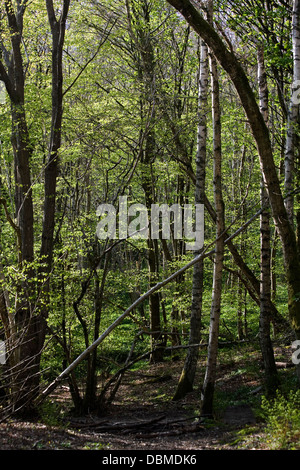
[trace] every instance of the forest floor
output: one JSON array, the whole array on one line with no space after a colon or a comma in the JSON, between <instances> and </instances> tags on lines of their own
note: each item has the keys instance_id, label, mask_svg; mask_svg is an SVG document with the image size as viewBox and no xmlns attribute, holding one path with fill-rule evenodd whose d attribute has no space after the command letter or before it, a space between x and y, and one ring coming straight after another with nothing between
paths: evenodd
<instances>
[{"instance_id":1,"label":"forest floor","mask_svg":"<svg viewBox=\"0 0 300 470\"><path fill-rule=\"evenodd\" d=\"M74 416L66 411L70 405L68 387L62 386L55 391L51 397L47 419L29 420L10 419L0 424L0 450L121 450L125 451L140 450L154 451L161 450L169 451L210 450L269 450L264 421L256 414L255 403L259 401L262 390L259 352L248 353L247 364L231 359L218 366L217 396L219 395L216 414L213 420L203 421L199 416L199 387L180 400L172 400L182 368L182 361L166 361L159 364L147 365L141 370L126 373L113 402L101 417L92 415L82 417ZM199 383L204 370L200 360L199 375L196 379Z\"/></svg>"}]
</instances>

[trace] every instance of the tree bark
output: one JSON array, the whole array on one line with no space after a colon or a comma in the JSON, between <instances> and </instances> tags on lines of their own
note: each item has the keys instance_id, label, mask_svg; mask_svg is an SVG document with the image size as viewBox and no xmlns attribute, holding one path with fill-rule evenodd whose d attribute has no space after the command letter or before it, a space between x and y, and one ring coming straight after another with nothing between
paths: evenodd
<instances>
[{"instance_id":1,"label":"tree bark","mask_svg":"<svg viewBox=\"0 0 300 470\"><path fill-rule=\"evenodd\" d=\"M57 166L57 153L60 146L62 107L62 50L64 39L65 24L69 5L69 0L64 1L60 19L56 20L52 0L47 0L46 4L53 37L52 74L52 119L50 155L45 171L45 190L44 221L40 256L44 267L38 271L41 283L35 283L34 252L33 209L30 162L32 151L26 119L24 97L24 81L25 73L22 59L21 44L23 29L23 16L25 12L27 1L17 1L14 8L11 0L5 2L6 13L11 35L11 60L7 59L6 68L0 61L0 78L4 81L11 103L12 127L12 143L14 152L15 170L15 207L17 224L16 228L20 237L20 247L19 264L24 270L26 281L22 283L19 290L16 317L16 327L18 331L18 337L14 341L19 343L14 355L16 362L12 376L13 404L14 409L30 409L31 402L38 393L39 384L40 360L45 338L49 288L49 276L52 266L53 240L55 209ZM38 286L43 285L42 291L36 296Z\"/></svg>"},{"instance_id":2,"label":"tree bark","mask_svg":"<svg viewBox=\"0 0 300 470\"><path fill-rule=\"evenodd\" d=\"M268 198L262 179L261 184L261 203L263 210L260 217L261 249L261 278L260 301L260 318L259 322L260 344L264 364L264 368L266 392L269 395L275 393L279 383L273 348L270 333L271 303L271 250L270 241L271 237L270 230L270 220L268 204ZM258 60L258 71L259 99L261 112L267 125L269 124L269 115L268 90L264 60L264 51L263 46L258 46L257 58Z\"/></svg>"},{"instance_id":3,"label":"tree bark","mask_svg":"<svg viewBox=\"0 0 300 470\"><path fill-rule=\"evenodd\" d=\"M297 96L300 92L300 23L300 4L299 0L293 0L292 21L292 40L293 62L293 79L290 103L288 111L286 141L284 175L284 188L287 196L285 200L285 204L290 224L294 227L294 197L291 193L294 187L295 161L296 140L295 140L298 127L299 99Z\"/></svg>"},{"instance_id":4,"label":"tree bark","mask_svg":"<svg viewBox=\"0 0 300 470\"><path fill-rule=\"evenodd\" d=\"M38 360L34 343L34 333L35 328L32 313L33 307L28 299L32 298L33 286L31 280L34 271L32 264L34 257L33 217L32 189L31 185L30 162L32 151L26 117L24 97L24 71L21 45L23 30L23 17L27 2L17 2L16 10L11 1L7 0L5 4L6 15L10 32L11 56L6 55L6 67L0 62L0 78L4 81L10 100L11 106L12 134L11 138L14 156L15 198L15 208L16 228L18 240L17 247L19 269L23 269L26 281L19 283L18 288L14 326L15 334L6 339L11 348L10 354L12 371L11 376L12 406L19 408L21 402L27 402L36 391L37 380L35 376L38 365Z\"/></svg>"},{"instance_id":5,"label":"tree bark","mask_svg":"<svg viewBox=\"0 0 300 470\"><path fill-rule=\"evenodd\" d=\"M216 375L218 349L219 327L221 308L222 280L224 252L224 240L225 226L224 205L222 191L222 159L221 136L221 115L219 89L219 83L217 63L212 51L210 51L210 59L212 90L212 110L213 132L214 177L213 181L215 206L217 219L216 224L216 252L214 262L212 301L210 319L209 339L207 363L203 386L201 396L201 415L211 417L213 414L213 403ZM208 1L209 21L213 23L213 0Z\"/></svg>"},{"instance_id":6,"label":"tree bark","mask_svg":"<svg viewBox=\"0 0 300 470\"><path fill-rule=\"evenodd\" d=\"M196 166L195 193L195 204L204 204L205 194L205 175L206 153L207 129L207 104L208 82L208 52L206 44L201 40L200 49L200 62L199 85L198 110L198 128L197 143ZM192 297L190 327L189 344L193 345L200 343L201 335L201 318L202 306L203 284L203 260L202 260L194 266L192 284ZM199 352L199 348L191 347L188 352L173 400L182 398L193 389L195 375ZM196 251L195 256L199 255L201 251Z\"/></svg>"},{"instance_id":7,"label":"tree bark","mask_svg":"<svg viewBox=\"0 0 300 470\"><path fill-rule=\"evenodd\" d=\"M141 131L145 134L144 141L144 146L141 158L141 177L142 187L144 191L146 206L149 210L154 202L153 165L156 157L155 150L155 133L154 124L156 111L155 94L155 64L153 47L150 26L150 3L146 0L142 0L139 10L136 9L134 3L126 0L127 15L129 31L135 47L137 50L137 65L139 77L144 87L144 91L140 98L141 106L141 116L144 129ZM159 294L155 293L149 297L149 308L151 335L151 340L154 352L151 356L150 362L157 362L161 360L163 352L163 342L161 336L160 301ZM148 257L149 283L150 287L154 286L158 279L158 248L157 241L151 238L151 228L147 242L148 246ZM162 348L154 348L155 344L161 344ZM151 227L151 218L149 221L149 227ZM136 23L135 29L132 25ZM135 22L131 19L135 18Z\"/></svg>"}]
</instances>

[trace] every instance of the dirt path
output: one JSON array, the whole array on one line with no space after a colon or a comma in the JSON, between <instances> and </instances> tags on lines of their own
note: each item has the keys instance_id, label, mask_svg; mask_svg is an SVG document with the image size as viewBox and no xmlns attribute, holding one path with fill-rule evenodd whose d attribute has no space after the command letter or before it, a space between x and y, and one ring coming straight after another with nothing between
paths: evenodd
<instances>
[{"instance_id":1,"label":"dirt path","mask_svg":"<svg viewBox=\"0 0 300 470\"><path fill-rule=\"evenodd\" d=\"M63 386L55 391L51 398L56 405L48 417L59 425L50 425L45 422L12 420L6 423L0 423L0 450L61 450L65 449L80 450L164 450L168 451L183 450L223 450L259 448L261 428L256 424L253 410L246 404L227 408L214 422L203 422L197 413L199 402L199 392L195 390L183 399L175 402L171 399L175 389L181 369L180 364L173 364L166 369L166 364L150 366L143 374L130 374L124 379L112 405L99 417L92 416L76 417L66 413L61 417L59 410L63 409L70 405L70 399L68 388ZM222 386L231 390L241 385L241 378L223 382ZM246 426L252 426L249 437L241 440L238 432Z\"/></svg>"},{"instance_id":2,"label":"dirt path","mask_svg":"<svg viewBox=\"0 0 300 470\"><path fill-rule=\"evenodd\" d=\"M73 420L64 428L26 421L14 421L0 425L0 450L64 450L68 449L79 450L205 450L235 449L238 445L231 445L235 431L241 428L241 423L237 426L231 423L212 426L206 426L199 422L183 417L175 419L174 416L150 413L140 418L137 410L135 420L126 415L110 417L99 420L89 418Z\"/></svg>"}]
</instances>

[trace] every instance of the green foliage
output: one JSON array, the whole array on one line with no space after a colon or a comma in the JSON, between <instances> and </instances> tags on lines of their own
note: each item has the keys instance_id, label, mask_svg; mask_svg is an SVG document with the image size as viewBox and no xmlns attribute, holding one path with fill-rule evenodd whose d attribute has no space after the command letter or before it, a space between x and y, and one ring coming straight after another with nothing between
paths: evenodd
<instances>
[{"instance_id":1,"label":"green foliage","mask_svg":"<svg viewBox=\"0 0 300 470\"><path fill-rule=\"evenodd\" d=\"M99 1L72 2L64 50L64 109L57 189L55 238L47 320L50 330L42 357L43 379L52 379L100 334L140 295L149 289L147 242L132 240L120 243L111 250L107 272L104 268L104 254L107 244L96 239L96 207L103 202L116 203L118 195L127 195L131 203L144 201L141 160L146 150L146 137L150 129L155 136L155 156L147 169L156 203L194 202L194 185L190 174L195 168L199 58L199 39L167 3L155 0L150 2L131 1L133 19L130 31L125 2ZM22 52L25 65L25 104L32 149L31 171L34 217L35 260L29 265L18 266L16 235L0 205L0 287L10 300L8 312L13 318L18 297L25 296L29 285L31 310L36 316L40 290L45 280L37 275L44 262L39 257L44 205L44 174L51 130L51 40L44 0L34 0L28 4L25 16ZM290 15L277 3L270 12L257 2L216 1L224 25L236 35L233 47L247 71L256 92L256 45L251 40L261 40L265 47L272 114L272 138L276 165L282 169L283 130L285 125L278 88L283 84L283 99L291 79ZM222 108L222 176L226 224L232 234L259 209L261 172L255 146L236 93L226 74L220 70L220 88ZM237 340L237 312L243 316L245 336L256 337L259 326L259 308L245 291L230 252L225 249L220 335L221 340ZM114 330L98 351L97 372L100 376L104 369L114 370L124 363L138 332L144 330L136 344L134 357L150 349L149 300ZM192 275L192 269L177 281L171 283L161 290L161 317L164 334L175 329L180 332L182 345L188 342L191 303ZM10 104L8 100L0 109L0 197L4 197L13 219L15 190L14 173L14 153L11 141L11 125ZM259 280L260 272L260 235L258 219L233 241L247 264ZM159 240L156 255L158 259L157 281L163 280L193 258L193 253L186 253L171 239L166 244L172 260L166 260L162 244ZM213 282L213 258L204 262L204 285L202 315L203 340L207 341ZM281 248L277 246L275 272L277 282L276 305L282 315L287 315L287 296ZM206 173L206 194L213 207L213 161L212 116L209 108ZM153 81L150 95L146 94L148 85L143 68L143 48L136 42L146 37L153 47ZM215 225L205 211L205 245L214 244ZM4 24L1 41L9 50L9 32ZM78 305L79 316L73 308L87 280L89 285ZM86 378L86 361L76 371L77 377ZM101 299L96 306L97 280L103 289ZM33 273L29 280L27 275L29 267ZM245 398L245 390L240 390L241 399Z\"/></svg>"},{"instance_id":2,"label":"green foliage","mask_svg":"<svg viewBox=\"0 0 300 470\"><path fill-rule=\"evenodd\" d=\"M267 424L267 440L268 448L276 450L295 450L300 448L300 390L290 390L287 394L277 391L276 397L274 399L270 400L263 396L261 406L262 414Z\"/></svg>"},{"instance_id":3,"label":"green foliage","mask_svg":"<svg viewBox=\"0 0 300 470\"><path fill-rule=\"evenodd\" d=\"M90 442L92 443L87 443L83 448L83 450L90 450L94 451L101 450L106 450L110 448L110 445L108 444L103 444L100 442Z\"/></svg>"},{"instance_id":4,"label":"green foliage","mask_svg":"<svg viewBox=\"0 0 300 470\"><path fill-rule=\"evenodd\" d=\"M61 426L62 424L62 417L61 410L57 403L55 401L51 400L46 400L39 408L39 414L41 422L49 426Z\"/></svg>"}]
</instances>

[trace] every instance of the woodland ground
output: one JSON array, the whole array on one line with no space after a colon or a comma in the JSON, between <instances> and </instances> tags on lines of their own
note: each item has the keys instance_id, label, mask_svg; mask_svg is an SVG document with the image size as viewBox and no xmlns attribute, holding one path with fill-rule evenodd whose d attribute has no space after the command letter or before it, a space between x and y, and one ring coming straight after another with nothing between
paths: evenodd
<instances>
[{"instance_id":1,"label":"woodland ground","mask_svg":"<svg viewBox=\"0 0 300 470\"><path fill-rule=\"evenodd\" d=\"M202 422L199 418L199 386L182 400L174 401L172 399L182 368L182 360L168 361L153 365L147 365L138 371L127 372L112 404L101 416L92 416L77 417L69 413L70 399L68 389L64 384L54 392L44 411L44 419L26 420L13 419L0 423L0 450L156 450L269 450L272 446L267 436L264 422L257 413L257 407L262 393L261 384L262 371L260 353L254 350L248 351L246 355L229 354L224 362L219 364L216 397L216 414L214 420ZM195 382L200 384L204 369L204 356L199 362L199 371ZM289 359L285 348L277 348L276 352L280 361Z\"/></svg>"}]
</instances>

